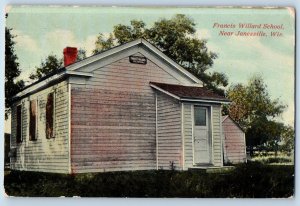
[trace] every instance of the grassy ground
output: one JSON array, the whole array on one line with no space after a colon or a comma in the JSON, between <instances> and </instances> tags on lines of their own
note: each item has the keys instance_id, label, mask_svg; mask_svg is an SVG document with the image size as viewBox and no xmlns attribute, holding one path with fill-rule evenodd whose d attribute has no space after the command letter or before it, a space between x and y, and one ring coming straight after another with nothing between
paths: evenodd
<instances>
[{"instance_id":1,"label":"grassy ground","mask_svg":"<svg viewBox=\"0 0 300 206\"><path fill-rule=\"evenodd\" d=\"M256 153L255 156L250 160L260 162L266 164L274 164L289 165L293 165L294 163L294 154L289 154L289 155L285 153L281 153L279 152L276 156L274 152L270 152L266 153Z\"/></svg>"},{"instance_id":2,"label":"grassy ground","mask_svg":"<svg viewBox=\"0 0 300 206\"><path fill-rule=\"evenodd\" d=\"M213 174L204 173L200 171L141 171L125 172L95 173L72 175L67 175L31 172L22 172L12 171L6 174L4 182L6 193L11 196L71 196L94 197L251 197L291 197L294 193L294 166L288 165L267 165L256 162L248 162L250 163L238 165L235 170L230 172Z\"/></svg>"}]
</instances>

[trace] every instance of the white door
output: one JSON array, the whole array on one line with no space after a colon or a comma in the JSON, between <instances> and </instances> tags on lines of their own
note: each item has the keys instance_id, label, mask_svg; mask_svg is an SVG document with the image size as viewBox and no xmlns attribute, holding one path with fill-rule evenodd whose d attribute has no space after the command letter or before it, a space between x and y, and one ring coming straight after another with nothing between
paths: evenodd
<instances>
[{"instance_id":1,"label":"white door","mask_svg":"<svg viewBox=\"0 0 300 206\"><path fill-rule=\"evenodd\" d=\"M194 144L194 163L195 165L200 164L209 164L210 162L210 147L209 134L208 107L194 106L194 140L193 138Z\"/></svg>"}]
</instances>

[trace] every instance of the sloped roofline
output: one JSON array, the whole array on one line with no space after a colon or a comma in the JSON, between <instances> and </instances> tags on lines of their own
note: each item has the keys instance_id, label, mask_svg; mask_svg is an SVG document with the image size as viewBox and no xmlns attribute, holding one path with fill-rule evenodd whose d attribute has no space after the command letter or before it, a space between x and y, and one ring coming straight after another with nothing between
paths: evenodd
<instances>
[{"instance_id":1,"label":"sloped roofline","mask_svg":"<svg viewBox=\"0 0 300 206\"><path fill-rule=\"evenodd\" d=\"M204 98L195 98L181 97L166 90L158 86L153 82L150 82L149 85L153 88L163 93L176 99L180 101L189 102L196 102L213 103L218 103L229 104L230 102L229 100L223 99L225 100L217 99L211 99L203 97Z\"/></svg>"},{"instance_id":2,"label":"sloped roofline","mask_svg":"<svg viewBox=\"0 0 300 206\"><path fill-rule=\"evenodd\" d=\"M226 116L222 116L222 123L228 118L230 118L235 125L239 128L241 128L239 129L245 133L244 129L235 121L228 115L224 115Z\"/></svg>"},{"instance_id":3,"label":"sloped roofline","mask_svg":"<svg viewBox=\"0 0 300 206\"><path fill-rule=\"evenodd\" d=\"M152 52L161 58L185 76L189 78L196 83L203 83L202 81L182 67L172 59L159 50L159 49L150 43L146 40L142 38L141 38L123 44L112 48L84 59L78 62L76 62L66 67L66 69L71 71L75 71L80 68L87 65L100 60L104 58L120 52L122 51L130 48L137 45L143 45Z\"/></svg>"},{"instance_id":4,"label":"sloped roofline","mask_svg":"<svg viewBox=\"0 0 300 206\"><path fill-rule=\"evenodd\" d=\"M61 68L56 71L25 87L18 93L13 97L19 97L29 92L33 92L38 88L43 87L51 81L55 81L58 77L60 78L63 76L86 76L90 77L93 76L92 73L75 71L96 61L98 61L104 58L123 51L132 47L139 45L143 45L149 50L165 61L179 72L193 81L198 84L202 84L203 82L185 69L150 43L146 39L141 38L117 46L91 56L67 66Z\"/></svg>"}]
</instances>

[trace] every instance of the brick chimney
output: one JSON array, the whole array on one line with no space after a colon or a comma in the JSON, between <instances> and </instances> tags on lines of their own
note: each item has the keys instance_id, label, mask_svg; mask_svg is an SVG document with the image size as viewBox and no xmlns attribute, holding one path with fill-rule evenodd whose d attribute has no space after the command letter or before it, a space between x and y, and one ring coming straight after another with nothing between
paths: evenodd
<instances>
[{"instance_id":1,"label":"brick chimney","mask_svg":"<svg viewBox=\"0 0 300 206\"><path fill-rule=\"evenodd\" d=\"M65 47L63 51L64 57L64 66L67 66L74 63L75 61L76 63L77 55L77 48L73 47L66 47L66 49Z\"/></svg>"}]
</instances>

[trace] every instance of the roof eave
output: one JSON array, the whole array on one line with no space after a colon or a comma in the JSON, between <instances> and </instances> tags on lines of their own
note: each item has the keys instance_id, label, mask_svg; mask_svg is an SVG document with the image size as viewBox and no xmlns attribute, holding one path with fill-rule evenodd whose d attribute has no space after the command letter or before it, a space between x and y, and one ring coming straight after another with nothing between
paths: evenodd
<instances>
[{"instance_id":1,"label":"roof eave","mask_svg":"<svg viewBox=\"0 0 300 206\"><path fill-rule=\"evenodd\" d=\"M65 77L72 76L91 77L93 76L93 73L80 72L74 71L70 71L64 70L64 71L53 75L47 78L42 81L39 81L30 85L29 86L12 97L12 102L16 101L29 93L32 94L38 91L42 88L44 88L51 84L51 83L56 81Z\"/></svg>"},{"instance_id":2,"label":"roof eave","mask_svg":"<svg viewBox=\"0 0 300 206\"><path fill-rule=\"evenodd\" d=\"M228 100L214 99L207 99L203 98L203 99L198 98L200 99L196 98L198 99L194 98L180 98L181 101L194 102L201 102L214 103L229 104L232 102Z\"/></svg>"},{"instance_id":3,"label":"roof eave","mask_svg":"<svg viewBox=\"0 0 300 206\"><path fill-rule=\"evenodd\" d=\"M186 98L180 97L159 87L151 83L149 85L153 88L174 98L180 101L191 102L201 102L212 103L229 104L231 101L224 99L226 100L216 99L209 99L201 98L203 99L199 98Z\"/></svg>"}]
</instances>

